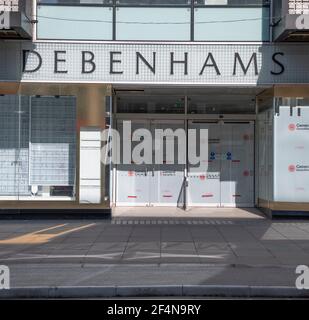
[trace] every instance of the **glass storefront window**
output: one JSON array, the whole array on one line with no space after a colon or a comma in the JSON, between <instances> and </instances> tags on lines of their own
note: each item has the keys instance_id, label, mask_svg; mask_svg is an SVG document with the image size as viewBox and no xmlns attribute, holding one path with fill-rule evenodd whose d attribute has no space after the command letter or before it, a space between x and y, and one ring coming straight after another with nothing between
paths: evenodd
<instances>
[{"instance_id":1,"label":"glass storefront window","mask_svg":"<svg viewBox=\"0 0 309 320\"><path fill-rule=\"evenodd\" d=\"M282 202L301 203L308 203L309 177L309 167L308 163L309 155L309 141L308 137L309 129L309 99L304 97L277 97L275 100L275 112L273 121L274 135L274 146L273 150L274 158L274 201Z\"/></svg>"},{"instance_id":2,"label":"glass storefront window","mask_svg":"<svg viewBox=\"0 0 309 320\"><path fill-rule=\"evenodd\" d=\"M279 106L287 106L291 107L304 106L309 106L309 98L301 97L295 98L284 97L280 98L277 98L276 101L276 105Z\"/></svg>"},{"instance_id":3,"label":"glass storefront window","mask_svg":"<svg viewBox=\"0 0 309 320\"><path fill-rule=\"evenodd\" d=\"M33 97L4 95L0 97L0 199L25 200L41 200L74 199L75 195L76 163L76 102L74 97Z\"/></svg>"},{"instance_id":4,"label":"glass storefront window","mask_svg":"<svg viewBox=\"0 0 309 320\"><path fill-rule=\"evenodd\" d=\"M26 196L30 195L28 178L29 164L29 99L13 95L2 95L0 98L0 197L6 197L15 199L19 196Z\"/></svg>"}]
</instances>

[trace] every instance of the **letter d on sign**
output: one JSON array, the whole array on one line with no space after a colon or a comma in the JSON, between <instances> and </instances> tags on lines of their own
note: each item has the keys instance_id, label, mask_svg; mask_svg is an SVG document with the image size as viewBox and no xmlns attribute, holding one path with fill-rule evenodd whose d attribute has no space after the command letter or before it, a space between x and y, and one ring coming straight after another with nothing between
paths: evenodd
<instances>
[{"instance_id":1,"label":"letter d on sign","mask_svg":"<svg viewBox=\"0 0 309 320\"><path fill-rule=\"evenodd\" d=\"M0 290L3 289L10 289L10 271L8 267L3 265L0 265Z\"/></svg>"}]
</instances>

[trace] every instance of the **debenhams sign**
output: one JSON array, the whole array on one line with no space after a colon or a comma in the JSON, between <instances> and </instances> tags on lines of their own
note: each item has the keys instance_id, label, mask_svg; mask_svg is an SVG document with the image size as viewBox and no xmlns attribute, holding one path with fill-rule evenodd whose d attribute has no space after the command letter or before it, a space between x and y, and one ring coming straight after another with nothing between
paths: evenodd
<instances>
[{"instance_id":1,"label":"debenhams sign","mask_svg":"<svg viewBox=\"0 0 309 320\"><path fill-rule=\"evenodd\" d=\"M299 50L290 50L290 46L256 45L230 45L188 44L109 44L86 44L38 43L33 47L23 48L23 69L22 80L28 81L85 82L124 83L203 84L266 84L292 82L296 82L301 79L309 82L309 65L306 52L308 47L299 47Z\"/></svg>"}]
</instances>

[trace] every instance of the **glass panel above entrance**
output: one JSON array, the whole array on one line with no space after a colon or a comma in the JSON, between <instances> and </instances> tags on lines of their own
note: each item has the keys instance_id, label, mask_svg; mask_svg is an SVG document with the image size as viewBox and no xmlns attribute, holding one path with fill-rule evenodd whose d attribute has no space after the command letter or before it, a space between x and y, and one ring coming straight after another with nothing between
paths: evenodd
<instances>
[{"instance_id":1,"label":"glass panel above entrance","mask_svg":"<svg viewBox=\"0 0 309 320\"><path fill-rule=\"evenodd\" d=\"M210 95L196 96L192 96L188 98L188 114L255 114L255 97L251 95L226 95Z\"/></svg>"},{"instance_id":2,"label":"glass panel above entrance","mask_svg":"<svg viewBox=\"0 0 309 320\"><path fill-rule=\"evenodd\" d=\"M185 98L181 96L160 96L162 95L154 96L148 96L144 95L142 96L134 95L130 95L126 96L118 96L117 101L117 113L149 113L156 114L154 113L167 114L184 114L185 110Z\"/></svg>"}]
</instances>

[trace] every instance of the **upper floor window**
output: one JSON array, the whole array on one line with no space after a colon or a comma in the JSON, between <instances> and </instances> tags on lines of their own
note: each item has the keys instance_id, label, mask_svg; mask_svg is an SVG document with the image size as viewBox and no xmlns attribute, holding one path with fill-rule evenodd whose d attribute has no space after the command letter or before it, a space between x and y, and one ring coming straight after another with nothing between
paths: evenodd
<instances>
[{"instance_id":1,"label":"upper floor window","mask_svg":"<svg viewBox=\"0 0 309 320\"><path fill-rule=\"evenodd\" d=\"M152 6L163 6L167 5L170 6L175 5L173 6L185 5L189 5L191 4L191 0L139 0L116 0L116 5L132 5L136 6L140 5L143 6L147 5Z\"/></svg>"},{"instance_id":2,"label":"upper floor window","mask_svg":"<svg viewBox=\"0 0 309 320\"><path fill-rule=\"evenodd\" d=\"M270 4L270 0L193 0L196 5L209 5L214 6L218 5L233 6L247 6L254 5L252 6L261 5L268 5Z\"/></svg>"},{"instance_id":3,"label":"upper floor window","mask_svg":"<svg viewBox=\"0 0 309 320\"><path fill-rule=\"evenodd\" d=\"M37 8L37 39L86 40L157 41L269 41L270 29L270 13L269 0L39 0Z\"/></svg>"},{"instance_id":4,"label":"upper floor window","mask_svg":"<svg viewBox=\"0 0 309 320\"><path fill-rule=\"evenodd\" d=\"M113 0L39 0L38 3L41 4L54 4L73 5L87 5L102 4L109 5L113 3Z\"/></svg>"},{"instance_id":5,"label":"upper floor window","mask_svg":"<svg viewBox=\"0 0 309 320\"><path fill-rule=\"evenodd\" d=\"M186 6L193 4L198 6L202 5L209 6L223 5L228 6L238 6L261 5L269 5L271 0L39 0L38 3L43 4L53 4L76 5L96 5L100 4L107 5L111 5L113 4L121 6Z\"/></svg>"},{"instance_id":6,"label":"upper floor window","mask_svg":"<svg viewBox=\"0 0 309 320\"><path fill-rule=\"evenodd\" d=\"M87 4L85 5L98 4L106 4L127 5L132 5L136 6L141 5L160 5L158 6L165 5L189 5L191 4L191 0L140 0L39 0L40 5L41 4L53 4L80 5Z\"/></svg>"}]
</instances>

